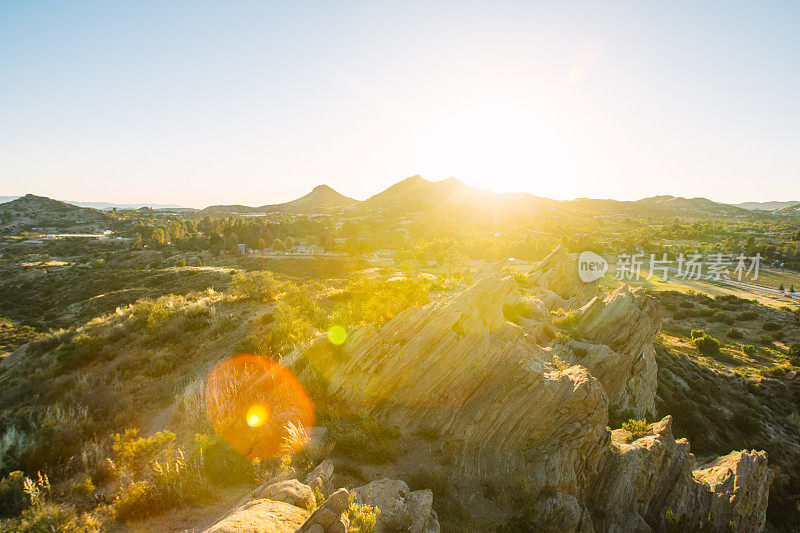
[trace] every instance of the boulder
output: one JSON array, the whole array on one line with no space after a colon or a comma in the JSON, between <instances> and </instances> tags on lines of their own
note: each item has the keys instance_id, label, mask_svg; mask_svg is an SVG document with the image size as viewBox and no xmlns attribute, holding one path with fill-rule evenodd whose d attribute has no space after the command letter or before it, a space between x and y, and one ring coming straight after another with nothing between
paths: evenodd
<instances>
[{"instance_id":1,"label":"boulder","mask_svg":"<svg viewBox=\"0 0 800 533\"><path fill-rule=\"evenodd\" d=\"M237 508L224 518L206 530L206 533L285 533L292 532L302 525L309 515L308 511L284 502L273 501L266 499L257 499L248 502Z\"/></svg>"},{"instance_id":2,"label":"boulder","mask_svg":"<svg viewBox=\"0 0 800 533\"><path fill-rule=\"evenodd\" d=\"M432 507L433 501L433 495L430 490L410 491L406 483L402 481L383 478L353 490L357 503L381 509L376 524L376 533L396 531L404 531L410 533L439 533L439 524L436 514Z\"/></svg>"},{"instance_id":3,"label":"boulder","mask_svg":"<svg viewBox=\"0 0 800 533\"><path fill-rule=\"evenodd\" d=\"M327 458L314 468L305 478L305 484L309 486L312 491L317 490L326 497L330 495L333 491L333 487L331 481L334 470L334 463Z\"/></svg>"},{"instance_id":4,"label":"boulder","mask_svg":"<svg viewBox=\"0 0 800 533\"><path fill-rule=\"evenodd\" d=\"M335 492L321 505L315 510L311 514L297 529L297 533L306 533L314 528L318 531L321 526L326 533L335 533L346 532L349 525L349 521L341 516L348 506L349 500L349 493L346 488L341 488Z\"/></svg>"},{"instance_id":5,"label":"boulder","mask_svg":"<svg viewBox=\"0 0 800 533\"><path fill-rule=\"evenodd\" d=\"M302 508L312 510L316 505L315 498L311 488L295 479L280 481L258 489L254 495L258 498L263 498L288 503Z\"/></svg>"}]
</instances>

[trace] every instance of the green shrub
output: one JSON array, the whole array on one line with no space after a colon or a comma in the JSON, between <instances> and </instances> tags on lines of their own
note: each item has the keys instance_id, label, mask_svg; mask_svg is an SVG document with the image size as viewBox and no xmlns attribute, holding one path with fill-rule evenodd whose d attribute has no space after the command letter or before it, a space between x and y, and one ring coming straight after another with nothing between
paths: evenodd
<instances>
[{"instance_id":1,"label":"green shrub","mask_svg":"<svg viewBox=\"0 0 800 533\"><path fill-rule=\"evenodd\" d=\"M232 278L229 288L230 292L234 297L252 299L266 303L274 301L279 288L279 284L271 272L237 272Z\"/></svg>"},{"instance_id":2,"label":"green shrub","mask_svg":"<svg viewBox=\"0 0 800 533\"><path fill-rule=\"evenodd\" d=\"M733 317L727 313L723 311L718 311L713 314L713 319L714 321L730 325L734 323Z\"/></svg>"},{"instance_id":3,"label":"green shrub","mask_svg":"<svg viewBox=\"0 0 800 533\"><path fill-rule=\"evenodd\" d=\"M758 415L749 408L744 408L735 412L732 418L733 424L744 434L751 436L760 432L761 427L758 421L759 419Z\"/></svg>"},{"instance_id":4,"label":"green shrub","mask_svg":"<svg viewBox=\"0 0 800 533\"><path fill-rule=\"evenodd\" d=\"M348 506L346 511L350 522L349 533L372 533L375 531L377 519L380 512L380 508L357 504L355 500L355 495L351 493L349 499Z\"/></svg>"},{"instance_id":5,"label":"green shrub","mask_svg":"<svg viewBox=\"0 0 800 533\"><path fill-rule=\"evenodd\" d=\"M743 311L738 314L737 316L739 320L747 321L757 319L759 314L755 311L751 310L746 310L748 311Z\"/></svg>"},{"instance_id":6,"label":"green shrub","mask_svg":"<svg viewBox=\"0 0 800 533\"><path fill-rule=\"evenodd\" d=\"M628 431L634 439L642 437L647 434L648 428L648 424L646 420L638 419L630 419L622 424L622 429Z\"/></svg>"},{"instance_id":7,"label":"green shrub","mask_svg":"<svg viewBox=\"0 0 800 533\"><path fill-rule=\"evenodd\" d=\"M720 343L714 338L707 335L703 335L703 336L692 339L699 352L704 355L713 355L719 353L720 349Z\"/></svg>"},{"instance_id":8,"label":"green shrub","mask_svg":"<svg viewBox=\"0 0 800 533\"><path fill-rule=\"evenodd\" d=\"M30 501L23 489L23 485L25 477L22 471L14 471L0 481L0 518L5 518L19 515L22 511L30 505Z\"/></svg>"},{"instance_id":9,"label":"green shrub","mask_svg":"<svg viewBox=\"0 0 800 533\"><path fill-rule=\"evenodd\" d=\"M738 339L743 337L743 336L742 332L738 329L734 327L732 328L731 328L726 332L726 336L733 339Z\"/></svg>"},{"instance_id":10,"label":"green shrub","mask_svg":"<svg viewBox=\"0 0 800 533\"><path fill-rule=\"evenodd\" d=\"M764 331L775 331L780 329L780 325L774 322L765 322L762 327Z\"/></svg>"},{"instance_id":11,"label":"green shrub","mask_svg":"<svg viewBox=\"0 0 800 533\"><path fill-rule=\"evenodd\" d=\"M743 353L747 355L752 356L756 355L756 348L752 345L742 345L741 348Z\"/></svg>"},{"instance_id":12,"label":"green shrub","mask_svg":"<svg viewBox=\"0 0 800 533\"><path fill-rule=\"evenodd\" d=\"M785 334L783 330L776 330L772 335L772 339L775 340L782 340L785 336Z\"/></svg>"},{"instance_id":13,"label":"green shrub","mask_svg":"<svg viewBox=\"0 0 800 533\"><path fill-rule=\"evenodd\" d=\"M155 462L166 460L174 454L174 446L175 434L169 430L159 432L149 437L138 437L138 429L130 428L122 434L116 434L112 436L113 440L112 449L116 454L112 462L112 469L114 473L122 477L132 478L137 477L147 472Z\"/></svg>"},{"instance_id":14,"label":"green shrub","mask_svg":"<svg viewBox=\"0 0 800 533\"><path fill-rule=\"evenodd\" d=\"M92 496L96 490L96 487L92 481L91 477L85 477L83 481L77 482L73 484L73 489L80 497L84 498L88 498Z\"/></svg>"},{"instance_id":15,"label":"green shrub","mask_svg":"<svg viewBox=\"0 0 800 533\"><path fill-rule=\"evenodd\" d=\"M783 377L792 369L790 365L783 364L772 367L768 369L762 369L760 374L772 377Z\"/></svg>"},{"instance_id":16,"label":"green shrub","mask_svg":"<svg viewBox=\"0 0 800 533\"><path fill-rule=\"evenodd\" d=\"M707 317L711 317L715 314L715 310L712 308L705 307L707 308L700 309L699 316L709 318Z\"/></svg>"},{"instance_id":17,"label":"green shrub","mask_svg":"<svg viewBox=\"0 0 800 533\"><path fill-rule=\"evenodd\" d=\"M150 437L138 437L138 431L130 428L123 435L115 434L112 448L116 453L112 463L114 472L122 477L123 481L116 493L113 505L114 515L121 521L142 518L186 503L195 502L207 492L207 486L202 478L195 458L187 458L180 449L174 447L175 434L169 431L158 432Z\"/></svg>"},{"instance_id":18,"label":"green shrub","mask_svg":"<svg viewBox=\"0 0 800 533\"><path fill-rule=\"evenodd\" d=\"M694 307L694 303L690 301L686 300L682 300L679 305L684 308L689 309Z\"/></svg>"},{"instance_id":19,"label":"green shrub","mask_svg":"<svg viewBox=\"0 0 800 533\"><path fill-rule=\"evenodd\" d=\"M692 330L691 333L691 339L694 340L698 338L704 337L706 335L704 330Z\"/></svg>"},{"instance_id":20,"label":"green shrub","mask_svg":"<svg viewBox=\"0 0 800 533\"><path fill-rule=\"evenodd\" d=\"M87 362L97 357L102 351L107 342L104 338L87 334L82 334L73 338L70 342L63 344L56 350L55 357L56 362L63 368L71 368Z\"/></svg>"},{"instance_id":21,"label":"green shrub","mask_svg":"<svg viewBox=\"0 0 800 533\"><path fill-rule=\"evenodd\" d=\"M795 343L790 346L789 352L790 364L796 366L800 366L800 343Z\"/></svg>"},{"instance_id":22,"label":"green shrub","mask_svg":"<svg viewBox=\"0 0 800 533\"><path fill-rule=\"evenodd\" d=\"M253 473L251 463L243 456L237 452L223 439L218 435L196 434L194 438L194 448L192 455L197 456L202 474L216 485L228 486L250 480Z\"/></svg>"}]
</instances>

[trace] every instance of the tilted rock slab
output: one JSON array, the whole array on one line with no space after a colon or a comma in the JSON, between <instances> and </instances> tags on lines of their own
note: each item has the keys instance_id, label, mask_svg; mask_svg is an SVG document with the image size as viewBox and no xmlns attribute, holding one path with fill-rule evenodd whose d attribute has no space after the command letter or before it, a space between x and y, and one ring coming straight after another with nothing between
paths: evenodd
<instances>
[{"instance_id":1,"label":"tilted rock slab","mask_svg":"<svg viewBox=\"0 0 800 533\"><path fill-rule=\"evenodd\" d=\"M710 518L714 528L763 529L770 475L764 452L736 452L697 472L687 441L673 439L669 418L650 427L649 435L628 444L620 429L612 434L607 428L609 396L622 406L652 412L657 379L652 344L660 326L660 310L654 299L624 287L603 298L592 298L574 312L574 333L589 348L582 362L560 370L554 367L552 354L534 342L537 336L503 318L503 307L516 287L511 277L502 278L497 271L483 273L463 292L422 307L407 309L382 326L365 326L354 331L343 346L334 347L322 336L304 352L295 351L282 361L300 373L321 373L329 389L350 413L368 413L411 434L428 427L438 428L443 438L456 445L455 463L464 477L505 479L513 475L524 478L532 490L543 489L554 495L536 504L544 526L563 531L647 531L664 528L668 520L682 526ZM556 286L568 296L573 287L549 282L548 286Z\"/></svg>"},{"instance_id":2,"label":"tilted rock slab","mask_svg":"<svg viewBox=\"0 0 800 533\"><path fill-rule=\"evenodd\" d=\"M462 472L479 476L500 475L529 466L520 451L537 458L529 476L534 484L574 488L584 474L582 457L596 456L607 440L607 399L600 383L578 365L561 372L549 365L549 357L520 327L505 320L502 310L515 282L490 272L460 294L422 307L407 309L379 329L370 325L354 331L343 347L332 347L323 337L306 352L311 365L329 381L329 391L345 401L354 412L370 412L410 433L426 427L435 427L459 446Z\"/></svg>"},{"instance_id":3,"label":"tilted rock slab","mask_svg":"<svg viewBox=\"0 0 800 533\"><path fill-rule=\"evenodd\" d=\"M569 340L553 347L561 357L573 364L583 365L602 383L611 403L625 409L631 409L640 416L655 412L655 399L657 388L657 368L653 343L660 329L662 321L660 303L641 289L633 292L624 284L604 298L596 297L574 313L572 329L573 335L588 342Z\"/></svg>"},{"instance_id":4,"label":"tilted rock slab","mask_svg":"<svg viewBox=\"0 0 800 533\"><path fill-rule=\"evenodd\" d=\"M527 276L541 299L549 309L572 309L582 306L598 294L598 281L584 282L579 278L577 261L570 257L563 245L560 245L545 258L533 266Z\"/></svg>"},{"instance_id":5,"label":"tilted rock slab","mask_svg":"<svg viewBox=\"0 0 800 533\"><path fill-rule=\"evenodd\" d=\"M648 531L669 528L692 530L708 525L715 531L761 531L765 526L768 492L772 477L765 452L734 452L698 469L686 439L675 440L672 434L672 417L668 416L648 427L647 435L628 443L629 433L624 430L614 430L611 444L605 451L599 465L598 472L587 496L595 527L598 531Z\"/></svg>"}]
</instances>

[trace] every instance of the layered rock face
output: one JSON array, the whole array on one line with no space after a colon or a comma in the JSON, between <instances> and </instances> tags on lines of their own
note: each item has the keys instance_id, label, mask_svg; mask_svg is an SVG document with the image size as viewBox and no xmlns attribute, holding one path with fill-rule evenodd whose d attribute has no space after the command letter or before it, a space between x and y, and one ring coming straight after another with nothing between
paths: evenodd
<instances>
[{"instance_id":1,"label":"layered rock face","mask_svg":"<svg viewBox=\"0 0 800 533\"><path fill-rule=\"evenodd\" d=\"M554 344L554 348L566 361L584 366L602 383L611 404L615 404L621 408L633 410L639 416L654 412L657 383L657 369L653 342L661 326L661 312L656 300L644 294L642 290L631 292L627 286L622 286L604 298L596 297L570 316L571 324L569 329L574 336L580 338L583 342L570 338Z\"/></svg>"},{"instance_id":2,"label":"layered rock face","mask_svg":"<svg viewBox=\"0 0 800 533\"><path fill-rule=\"evenodd\" d=\"M572 309L581 306L598 295L598 281L586 283L579 278L577 263L569 257L564 246L560 245L544 259L533 266L527 276L535 288L535 292L548 308Z\"/></svg>"},{"instance_id":3,"label":"layered rock face","mask_svg":"<svg viewBox=\"0 0 800 533\"><path fill-rule=\"evenodd\" d=\"M584 476L582 457L596 456L607 440L607 399L600 383L579 365L560 371L550 364L550 354L535 343L521 327L505 320L502 309L515 285L512 279L489 271L461 293L428 306L406 310L379 329L369 325L354 332L342 348L329 348L324 338L306 353L313 367L328 379L330 392L350 405L353 412L370 412L410 433L426 427L439 428L443 436L459 444L458 459L465 475L498 476L513 469L528 468L532 485L574 488ZM526 465L521 451L541 458L535 469Z\"/></svg>"},{"instance_id":4,"label":"layered rock face","mask_svg":"<svg viewBox=\"0 0 800 533\"><path fill-rule=\"evenodd\" d=\"M645 531L710 519L714 529L756 530L763 528L770 475L764 452L737 452L699 469L686 441L672 438L669 417L650 427L648 435L629 443L621 433L607 430L609 403L641 413L654 411L657 371L652 344L662 323L656 299L623 287L602 298L595 284L585 284L577 278L575 263L560 248L534 268L526 287L518 287L512 276L503 276L497 268L479 273L464 291L422 307L408 309L381 327L366 326L352 332L345 345L334 347L322 337L304 352L289 354L283 364L300 363L326 378L329 390L353 412L367 412L409 434L433 426L455 447L459 476L469 479L523 477L534 494L550 494L535 504L542 527L560 531ZM505 319L503 308L525 300L532 311L517 325ZM564 331L554 339L542 332L562 324ZM554 325L549 311L567 314Z\"/></svg>"},{"instance_id":5,"label":"layered rock face","mask_svg":"<svg viewBox=\"0 0 800 533\"><path fill-rule=\"evenodd\" d=\"M733 452L697 469L687 439L674 440L671 429L672 417L668 416L661 421L650 425L646 435L632 442L628 442L629 434L623 430L614 430L611 442L600 461L595 479L588 492L588 502L596 528L602 531L648 531L655 529L691 530L709 526L714 531L759 531L764 529L769 485L772 478L765 452Z\"/></svg>"}]
</instances>

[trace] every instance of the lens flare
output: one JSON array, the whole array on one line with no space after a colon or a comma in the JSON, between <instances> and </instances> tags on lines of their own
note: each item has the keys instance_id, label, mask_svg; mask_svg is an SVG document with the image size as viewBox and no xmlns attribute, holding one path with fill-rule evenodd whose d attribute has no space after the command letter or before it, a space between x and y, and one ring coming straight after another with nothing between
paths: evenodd
<instances>
[{"instance_id":1,"label":"lens flare","mask_svg":"<svg viewBox=\"0 0 800 533\"><path fill-rule=\"evenodd\" d=\"M346 341L347 335L345 330L342 326L334 325L328 330L327 335L329 341L336 346L341 345Z\"/></svg>"},{"instance_id":2,"label":"lens flare","mask_svg":"<svg viewBox=\"0 0 800 533\"><path fill-rule=\"evenodd\" d=\"M307 441L307 437L314 422L314 407L306 391L290 370L264 357L243 353L218 364L209 374L206 385L206 409L214 430L245 456L253 458L269 458L300 451Z\"/></svg>"},{"instance_id":3,"label":"lens flare","mask_svg":"<svg viewBox=\"0 0 800 533\"><path fill-rule=\"evenodd\" d=\"M268 409L266 405L260 402L252 405L248 410L246 415L247 425L253 428L260 427L264 425L269 417Z\"/></svg>"}]
</instances>

